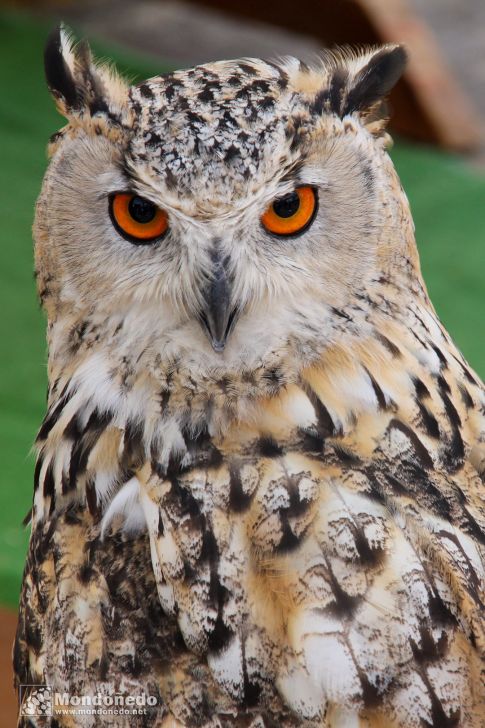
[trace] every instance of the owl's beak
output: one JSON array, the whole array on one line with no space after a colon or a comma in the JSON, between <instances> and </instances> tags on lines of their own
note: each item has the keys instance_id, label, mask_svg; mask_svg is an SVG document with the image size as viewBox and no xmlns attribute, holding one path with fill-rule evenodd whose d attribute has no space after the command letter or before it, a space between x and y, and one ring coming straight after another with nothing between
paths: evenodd
<instances>
[{"instance_id":1,"label":"owl's beak","mask_svg":"<svg viewBox=\"0 0 485 728\"><path fill-rule=\"evenodd\" d=\"M219 255L213 255L213 269L211 281L204 293L205 304L200 313L200 320L206 332L214 350L219 353L223 351L227 341L236 321L238 313L237 307L231 307L231 283L225 262Z\"/></svg>"}]
</instances>

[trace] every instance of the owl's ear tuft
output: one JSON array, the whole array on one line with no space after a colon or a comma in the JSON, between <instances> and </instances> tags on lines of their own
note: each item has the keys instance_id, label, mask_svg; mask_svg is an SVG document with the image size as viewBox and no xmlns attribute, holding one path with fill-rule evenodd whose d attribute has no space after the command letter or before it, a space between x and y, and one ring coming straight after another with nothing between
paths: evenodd
<instances>
[{"instance_id":1,"label":"owl's ear tuft","mask_svg":"<svg viewBox=\"0 0 485 728\"><path fill-rule=\"evenodd\" d=\"M51 31L48 37L44 51L44 66L46 78L49 89L53 95L62 113L69 110L76 110L80 108L81 102L74 76L74 67L75 59L71 41L61 25Z\"/></svg>"},{"instance_id":2,"label":"owl's ear tuft","mask_svg":"<svg viewBox=\"0 0 485 728\"><path fill-rule=\"evenodd\" d=\"M93 60L89 44L82 40L77 46L61 24L51 32L47 40L44 53L44 62L47 84L56 102L57 107L61 114L69 120L77 116L93 117L98 114L103 115L111 122L122 122L127 106L128 87L119 75L106 66L97 65Z\"/></svg>"},{"instance_id":3,"label":"owl's ear tuft","mask_svg":"<svg viewBox=\"0 0 485 728\"><path fill-rule=\"evenodd\" d=\"M407 54L403 46L395 45L393 46L386 46L374 52L370 57L367 55L363 57L364 65L357 68L350 82L342 110L342 115L354 112L366 111L385 98L400 78L404 70L407 60Z\"/></svg>"}]
</instances>

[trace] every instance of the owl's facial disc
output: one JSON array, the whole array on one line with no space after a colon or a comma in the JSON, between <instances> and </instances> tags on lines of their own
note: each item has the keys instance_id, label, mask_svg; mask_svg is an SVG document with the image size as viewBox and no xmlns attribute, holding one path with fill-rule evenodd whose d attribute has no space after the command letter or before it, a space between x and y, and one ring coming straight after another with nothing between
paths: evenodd
<instances>
[{"instance_id":1,"label":"owl's facial disc","mask_svg":"<svg viewBox=\"0 0 485 728\"><path fill-rule=\"evenodd\" d=\"M199 285L194 282L198 290L196 317L208 338L213 350L219 354L223 352L230 335L245 306L235 299L234 271L231 267L230 253L223 249L222 240L215 236L211 242L211 249L209 253L209 264L204 284ZM129 190L112 193L108 196L109 204L109 216L116 231L129 242L138 247L160 244L170 231L171 221L169 213L146 198ZM315 218L318 208L318 193L315 187L308 185L298 185L291 191L275 197L260 217L259 222L263 229L273 238L296 238L309 229Z\"/></svg>"},{"instance_id":2,"label":"owl's facial disc","mask_svg":"<svg viewBox=\"0 0 485 728\"><path fill-rule=\"evenodd\" d=\"M200 320L215 352L222 352L240 314L240 308L232 303L232 284L228 258L220 252L218 240L215 240L215 249L211 255L212 263L211 280L203 294L205 303L200 313ZM274 199L261 218L261 223L264 229L276 237L296 237L308 229L315 217L318 206L317 190L309 186L299 186L292 192Z\"/></svg>"}]
</instances>

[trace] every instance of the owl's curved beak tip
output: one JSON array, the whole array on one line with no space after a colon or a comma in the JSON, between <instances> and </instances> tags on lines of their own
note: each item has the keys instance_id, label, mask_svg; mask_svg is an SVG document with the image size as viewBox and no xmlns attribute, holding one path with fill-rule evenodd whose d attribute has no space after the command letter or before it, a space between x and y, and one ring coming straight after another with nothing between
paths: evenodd
<instances>
[{"instance_id":1,"label":"owl's curved beak tip","mask_svg":"<svg viewBox=\"0 0 485 728\"><path fill-rule=\"evenodd\" d=\"M221 341L212 339L211 342L213 348L216 353L220 353L224 350L226 342L225 339Z\"/></svg>"},{"instance_id":2,"label":"owl's curved beak tip","mask_svg":"<svg viewBox=\"0 0 485 728\"><path fill-rule=\"evenodd\" d=\"M211 315L212 312L206 311L200 313L200 321L208 337L213 349L217 353L221 353L224 351L227 341L235 323L238 313L237 307L229 312L223 312L217 316Z\"/></svg>"}]
</instances>

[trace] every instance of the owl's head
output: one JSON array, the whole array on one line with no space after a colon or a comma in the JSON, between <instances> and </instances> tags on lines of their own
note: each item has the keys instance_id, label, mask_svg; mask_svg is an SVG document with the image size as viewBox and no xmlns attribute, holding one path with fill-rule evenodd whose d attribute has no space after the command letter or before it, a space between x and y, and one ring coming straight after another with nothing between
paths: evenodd
<instances>
[{"instance_id":1,"label":"owl's head","mask_svg":"<svg viewBox=\"0 0 485 728\"><path fill-rule=\"evenodd\" d=\"M402 47L390 46L359 52L327 53L311 68L290 57L274 63L252 59L219 62L160 76L130 87L110 69L93 63L87 44L74 47L62 30L56 30L48 41L45 57L48 85L67 124L51 141L51 160L36 214L36 257L40 293L53 329L63 330L54 346L66 352L85 346L119 352L119 358L136 358L148 350L159 360L196 361L201 369L246 369L289 352L303 360L333 338L346 309L383 276L410 268L407 229L411 225L406 203L387 153L385 97L401 75L406 57Z\"/></svg>"}]
</instances>

